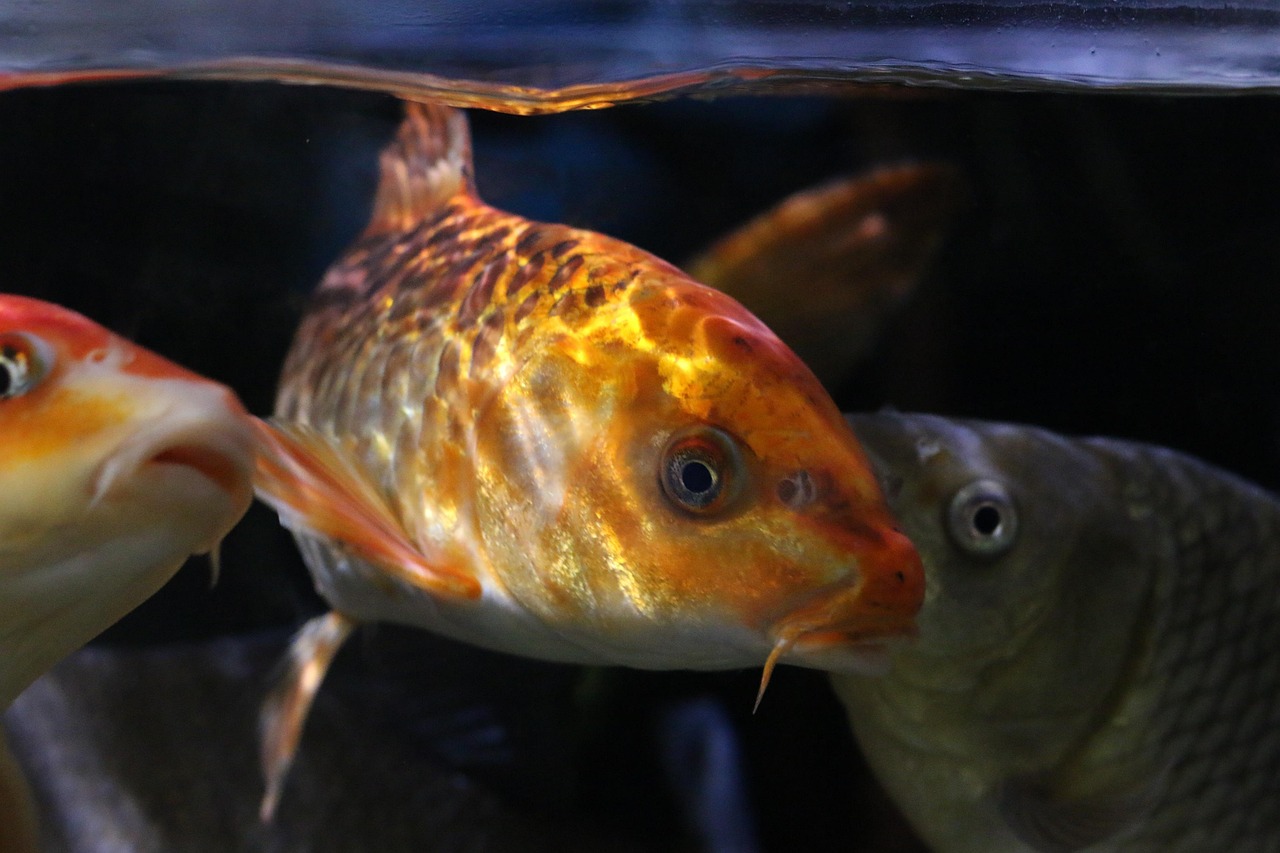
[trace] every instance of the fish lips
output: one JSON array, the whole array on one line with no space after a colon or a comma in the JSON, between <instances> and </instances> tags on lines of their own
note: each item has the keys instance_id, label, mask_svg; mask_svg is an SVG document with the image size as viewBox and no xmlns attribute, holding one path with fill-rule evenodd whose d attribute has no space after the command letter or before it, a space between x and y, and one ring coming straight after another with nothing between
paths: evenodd
<instances>
[{"instance_id":1,"label":"fish lips","mask_svg":"<svg viewBox=\"0 0 1280 853\"><path fill-rule=\"evenodd\" d=\"M885 675L890 672L893 650L915 636L915 631L910 629L895 637L882 637L872 640L848 632L836 631L816 631L802 636L794 641L788 654L783 657L784 661L830 672L842 672L873 676Z\"/></svg>"},{"instance_id":2,"label":"fish lips","mask_svg":"<svg viewBox=\"0 0 1280 853\"><path fill-rule=\"evenodd\" d=\"M771 632L775 652L781 661L828 671L881 675L888 670L893 649L918 636L914 608L883 600L862 584L852 584L822 593L777 621Z\"/></svg>"},{"instance_id":3,"label":"fish lips","mask_svg":"<svg viewBox=\"0 0 1280 853\"><path fill-rule=\"evenodd\" d=\"M252 500L252 479L254 467L254 446L247 416L230 404L203 409L170 409L147 421L144 426L127 437L96 470L92 479L91 507L118 500L137 501L167 507L204 507L212 526L229 527L220 521L230 514L237 520Z\"/></svg>"}]
</instances>

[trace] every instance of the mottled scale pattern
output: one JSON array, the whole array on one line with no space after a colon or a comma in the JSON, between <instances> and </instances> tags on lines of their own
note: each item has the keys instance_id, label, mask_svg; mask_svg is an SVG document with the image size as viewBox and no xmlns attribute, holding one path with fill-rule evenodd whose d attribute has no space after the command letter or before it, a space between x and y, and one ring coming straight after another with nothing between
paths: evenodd
<instances>
[{"instance_id":1,"label":"mottled scale pattern","mask_svg":"<svg viewBox=\"0 0 1280 853\"><path fill-rule=\"evenodd\" d=\"M339 437L371 475L411 531L428 540L458 542L455 525L468 517L469 483L466 468L448 461L472 454L475 439L469 417L483 406L484 397L509 379L529 346L580 333L583 322L609 322L612 315L599 309L608 300L624 310L628 287L645 268L662 272L674 269L622 242L565 226L532 222L491 208L464 194L406 231L369 230L331 269L313 297L284 368L276 414ZM423 464L398 464L414 454L427 454Z\"/></svg>"},{"instance_id":2,"label":"mottled scale pattern","mask_svg":"<svg viewBox=\"0 0 1280 853\"><path fill-rule=\"evenodd\" d=\"M1152 595L1149 666L1139 678L1150 689L1146 746L1163 778L1157 786L1154 805L1140 831L1110 849L1130 851L1280 851L1280 503L1265 491L1188 458L1162 449L1095 440L1090 443L1100 450L1129 458L1131 506L1155 507L1155 536L1173 546L1172 559L1161 567Z\"/></svg>"}]
</instances>

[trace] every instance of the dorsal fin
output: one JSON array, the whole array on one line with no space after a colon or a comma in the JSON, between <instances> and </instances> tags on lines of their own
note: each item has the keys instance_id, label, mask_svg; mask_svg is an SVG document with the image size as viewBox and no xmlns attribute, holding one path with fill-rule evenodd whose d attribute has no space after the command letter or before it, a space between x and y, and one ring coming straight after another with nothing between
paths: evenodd
<instances>
[{"instance_id":1,"label":"dorsal fin","mask_svg":"<svg viewBox=\"0 0 1280 853\"><path fill-rule=\"evenodd\" d=\"M405 230L424 217L441 208L458 195L475 196L470 138L466 116L461 111L441 104L406 102L406 115L394 139L380 155L380 176L369 231Z\"/></svg>"}]
</instances>

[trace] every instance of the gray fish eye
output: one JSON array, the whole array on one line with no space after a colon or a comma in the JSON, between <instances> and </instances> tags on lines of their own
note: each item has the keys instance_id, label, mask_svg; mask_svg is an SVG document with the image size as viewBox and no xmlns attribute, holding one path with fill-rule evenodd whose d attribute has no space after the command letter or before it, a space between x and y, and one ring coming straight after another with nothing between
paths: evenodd
<instances>
[{"instance_id":1,"label":"gray fish eye","mask_svg":"<svg viewBox=\"0 0 1280 853\"><path fill-rule=\"evenodd\" d=\"M1002 555L1010 549L1016 540L1018 528L1018 515L1012 498L1002 484L994 480L984 479L972 482L958 490L949 505L946 518L949 535L958 547L974 556L990 558Z\"/></svg>"}]
</instances>

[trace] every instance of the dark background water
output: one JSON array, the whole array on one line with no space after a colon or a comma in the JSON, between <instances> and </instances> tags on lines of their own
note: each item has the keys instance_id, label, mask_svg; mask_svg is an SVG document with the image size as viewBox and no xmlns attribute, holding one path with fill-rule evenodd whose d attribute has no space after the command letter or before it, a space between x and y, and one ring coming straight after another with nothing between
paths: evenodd
<instances>
[{"instance_id":1,"label":"dark background water","mask_svg":"<svg viewBox=\"0 0 1280 853\"><path fill-rule=\"evenodd\" d=\"M935 158L960 167L970 191L948 240L917 294L891 321L867 362L834 391L844 409L896 408L1033 423L1071 433L1118 435L1174 446L1273 487L1280 482L1280 241L1280 158L1274 153L1280 102L1262 98L1180 99L1122 96L955 94L884 99L743 99L677 102L538 118L473 115L478 182L485 199L522 214L605 230L676 262L794 190L886 162ZM254 413L269 413L275 377L306 294L366 218L379 148L398 122L398 105L389 98L319 88L217 84L139 84L7 92L0 100L0 289L57 300L238 391ZM493 782L526 807L579 810L641 839L687 837L659 749L673 740L672 709L714 707L701 732L730 732L740 745L749 812L766 849L907 849L864 772L820 675L783 668L758 716L748 714L758 674L596 674L574 689L587 718L574 745L573 783L550 794L513 783L521 765ZM201 566L188 566L162 593L104 636L101 643L154 645L294 626L321 607L285 533L257 507L225 543L222 580L212 592ZM574 685L577 671L530 664L529 673ZM703 736L679 779L710 762ZM448 654L451 645L433 640L432 654Z\"/></svg>"}]
</instances>

